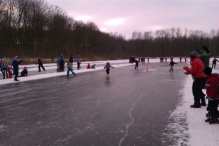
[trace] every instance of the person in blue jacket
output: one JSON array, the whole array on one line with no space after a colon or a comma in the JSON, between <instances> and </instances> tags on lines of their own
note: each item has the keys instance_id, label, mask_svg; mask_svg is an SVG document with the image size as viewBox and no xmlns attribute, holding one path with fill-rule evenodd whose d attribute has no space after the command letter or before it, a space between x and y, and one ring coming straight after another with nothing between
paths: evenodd
<instances>
[{"instance_id":1,"label":"person in blue jacket","mask_svg":"<svg viewBox=\"0 0 219 146\"><path fill-rule=\"evenodd\" d=\"M106 68L106 72L108 76L110 72L110 68L114 68L113 65L112 67L108 61L104 67L105 70Z\"/></svg>"},{"instance_id":2,"label":"person in blue jacket","mask_svg":"<svg viewBox=\"0 0 219 146\"><path fill-rule=\"evenodd\" d=\"M17 57L15 54L13 57L12 66L13 64L13 69L15 77L14 76L14 81L20 81L16 78L18 77L19 68L19 64L24 60L18 61L17 62Z\"/></svg>"}]
</instances>

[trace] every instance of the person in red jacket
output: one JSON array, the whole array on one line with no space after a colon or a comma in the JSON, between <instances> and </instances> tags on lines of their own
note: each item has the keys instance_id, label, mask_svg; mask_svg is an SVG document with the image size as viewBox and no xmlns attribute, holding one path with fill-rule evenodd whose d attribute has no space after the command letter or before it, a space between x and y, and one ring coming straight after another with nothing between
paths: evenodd
<instances>
[{"instance_id":1,"label":"person in red jacket","mask_svg":"<svg viewBox=\"0 0 219 146\"><path fill-rule=\"evenodd\" d=\"M203 62L198 58L198 52L196 51L192 51L190 55L191 59L191 68L186 66L185 66L182 68L186 71L185 74L187 75L191 74L192 75L194 80L193 83L192 87L192 91L194 98L194 104L189 107L193 108L200 108L202 106L206 106L205 98L205 94L202 91L202 89L205 85L206 80L205 76L203 72L204 66ZM201 99L201 104L200 102Z\"/></svg>"},{"instance_id":2,"label":"person in red jacket","mask_svg":"<svg viewBox=\"0 0 219 146\"><path fill-rule=\"evenodd\" d=\"M211 123L209 124L215 123L219 123L218 118L219 117L217 107L218 109L219 99L219 91L218 87L219 83L219 74L213 73L212 72L212 68L208 67L206 67L203 71L206 76L207 80L205 85L207 97L208 99L208 105L207 109L209 116L210 117L206 120L204 121Z\"/></svg>"},{"instance_id":3,"label":"person in red jacket","mask_svg":"<svg viewBox=\"0 0 219 146\"><path fill-rule=\"evenodd\" d=\"M39 72L41 72L41 66L42 68L45 72L45 69L43 65L42 60L41 61L40 57L38 57L38 63L37 61Z\"/></svg>"},{"instance_id":4,"label":"person in red jacket","mask_svg":"<svg viewBox=\"0 0 219 146\"><path fill-rule=\"evenodd\" d=\"M90 65L89 62L86 68L86 69L90 69Z\"/></svg>"}]
</instances>

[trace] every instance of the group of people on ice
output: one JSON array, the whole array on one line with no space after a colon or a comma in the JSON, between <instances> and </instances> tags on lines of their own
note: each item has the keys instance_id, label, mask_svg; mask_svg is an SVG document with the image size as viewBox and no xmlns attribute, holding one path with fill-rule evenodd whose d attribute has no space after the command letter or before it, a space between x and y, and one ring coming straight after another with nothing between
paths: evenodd
<instances>
[{"instance_id":1,"label":"group of people on ice","mask_svg":"<svg viewBox=\"0 0 219 146\"><path fill-rule=\"evenodd\" d=\"M192 75L193 80L192 91L194 98L194 103L189 107L194 108L201 108L201 106L207 106L206 110L207 110L206 118L205 122L209 122L210 124L215 123L219 123L218 119L219 117L218 104L219 106L219 74L215 73L212 73L212 69L214 67L212 64L212 68L209 65L210 52L207 46L203 46L200 50L196 50L190 53L191 62L190 63L191 67L187 66L184 66L183 69L185 70L185 74L188 75ZM206 90L206 94L204 94L202 90L204 87ZM208 102L208 104L206 104L205 95Z\"/></svg>"}]
</instances>

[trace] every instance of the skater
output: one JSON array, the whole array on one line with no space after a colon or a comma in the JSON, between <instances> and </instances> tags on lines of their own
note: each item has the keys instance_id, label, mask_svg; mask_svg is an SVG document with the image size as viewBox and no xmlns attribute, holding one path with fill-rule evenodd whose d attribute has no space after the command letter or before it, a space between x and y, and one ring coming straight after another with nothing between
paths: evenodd
<instances>
[{"instance_id":1,"label":"skater","mask_svg":"<svg viewBox=\"0 0 219 146\"><path fill-rule=\"evenodd\" d=\"M135 61L135 69L138 69L139 60L137 58Z\"/></svg>"},{"instance_id":2,"label":"skater","mask_svg":"<svg viewBox=\"0 0 219 146\"><path fill-rule=\"evenodd\" d=\"M95 69L96 64L95 64L91 66L91 69Z\"/></svg>"},{"instance_id":3,"label":"skater","mask_svg":"<svg viewBox=\"0 0 219 146\"><path fill-rule=\"evenodd\" d=\"M201 60L203 63L205 67L209 67L209 63L210 55L211 55L209 49L208 50L207 46L203 46L201 50L200 51L199 55L198 56Z\"/></svg>"},{"instance_id":4,"label":"skater","mask_svg":"<svg viewBox=\"0 0 219 146\"><path fill-rule=\"evenodd\" d=\"M187 58L185 56L184 60L185 58L185 62L187 62Z\"/></svg>"},{"instance_id":5,"label":"skater","mask_svg":"<svg viewBox=\"0 0 219 146\"><path fill-rule=\"evenodd\" d=\"M170 67L170 68L169 72L173 72L173 68L174 64L178 64L174 62L172 58L169 65Z\"/></svg>"},{"instance_id":6,"label":"skater","mask_svg":"<svg viewBox=\"0 0 219 146\"><path fill-rule=\"evenodd\" d=\"M106 68L106 72L108 76L110 72L110 68L114 68L113 65L112 67L108 61L104 67L105 70Z\"/></svg>"},{"instance_id":7,"label":"skater","mask_svg":"<svg viewBox=\"0 0 219 146\"><path fill-rule=\"evenodd\" d=\"M179 56L180 62L180 64L182 60L182 56Z\"/></svg>"},{"instance_id":8,"label":"skater","mask_svg":"<svg viewBox=\"0 0 219 146\"><path fill-rule=\"evenodd\" d=\"M69 77L69 72L73 72L71 73L76 76L75 72L73 70L73 63L70 63L68 60L67 65L67 76L65 77Z\"/></svg>"},{"instance_id":9,"label":"skater","mask_svg":"<svg viewBox=\"0 0 219 146\"><path fill-rule=\"evenodd\" d=\"M73 55L72 53L69 59L69 63L73 63Z\"/></svg>"},{"instance_id":10,"label":"skater","mask_svg":"<svg viewBox=\"0 0 219 146\"><path fill-rule=\"evenodd\" d=\"M22 74L18 77L23 77L28 76L28 71L26 65L21 73Z\"/></svg>"},{"instance_id":11,"label":"skater","mask_svg":"<svg viewBox=\"0 0 219 146\"><path fill-rule=\"evenodd\" d=\"M147 62L149 63L149 58L148 56Z\"/></svg>"},{"instance_id":12,"label":"skater","mask_svg":"<svg viewBox=\"0 0 219 146\"><path fill-rule=\"evenodd\" d=\"M8 63L5 57L2 59L1 67L1 71L3 75L3 79L8 78L7 67L8 67Z\"/></svg>"},{"instance_id":13,"label":"skater","mask_svg":"<svg viewBox=\"0 0 219 146\"><path fill-rule=\"evenodd\" d=\"M78 71L80 68L81 60L79 55L78 54L76 58L77 66Z\"/></svg>"},{"instance_id":14,"label":"skater","mask_svg":"<svg viewBox=\"0 0 219 146\"><path fill-rule=\"evenodd\" d=\"M13 66L13 70L15 77L14 76L14 81L20 81L16 78L18 77L19 68L19 64L24 60L18 61L17 60L17 55L14 55L13 58L13 63L12 61Z\"/></svg>"},{"instance_id":15,"label":"skater","mask_svg":"<svg viewBox=\"0 0 219 146\"><path fill-rule=\"evenodd\" d=\"M201 108L201 106L206 106L205 98L205 94L202 91L202 90L205 85L205 80L206 82L205 76L203 72L204 66L203 62L198 57L198 52L196 51L192 51L190 55L191 59L191 68L185 66L182 68L186 71L185 74L187 75L191 74L192 75L194 80L193 83L192 87L192 91L194 98L194 104L189 107L193 108ZM201 99L201 104L200 102Z\"/></svg>"},{"instance_id":16,"label":"skater","mask_svg":"<svg viewBox=\"0 0 219 146\"><path fill-rule=\"evenodd\" d=\"M9 64L7 70L8 74L8 78L12 78L12 70L11 72L12 66L10 65Z\"/></svg>"},{"instance_id":17,"label":"skater","mask_svg":"<svg viewBox=\"0 0 219 146\"><path fill-rule=\"evenodd\" d=\"M216 62L219 62L215 57L212 62L212 70L214 67L214 70L216 66Z\"/></svg>"},{"instance_id":18,"label":"skater","mask_svg":"<svg viewBox=\"0 0 219 146\"><path fill-rule=\"evenodd\" d=\"M208 105L207 109L209 116L205 121L211 123L209 124L215 123L219 123L218 118L218 110L217 110L219 102L219 91L218 87L219 83L219 74L213 73L212 72L212 68L208 67L205 67L205 69L203 71L206 76L207 80L206 85L205 83L206 92L208 100Z\"/></svg>"},{"instance_id":19,"label":"skater","mask_svg":"<svg viewBox=\"0 0 219 146\"><path fill-rule=\"evenodd\" d=\"M38 68L40 73L41 71L41 66L43 70L46 71L44 67L41 59L40 58L39 56L38 59L36 66L38 63Z\"/></svg>"},{"instance_id":20,"label":"skater","mask_svg":"<svg viewBox=\"0 0 219 146\"><path fill-rule=\"evenodd\" d=\"M86 68L86 69L90 69L90 65L89 62Z\"/></svg>"}]
</instances>

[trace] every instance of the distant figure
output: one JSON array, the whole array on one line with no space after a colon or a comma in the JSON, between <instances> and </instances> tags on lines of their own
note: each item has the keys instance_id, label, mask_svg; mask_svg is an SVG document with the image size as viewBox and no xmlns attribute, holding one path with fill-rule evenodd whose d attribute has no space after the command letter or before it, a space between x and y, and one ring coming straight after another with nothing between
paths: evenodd
<instances>
[{"instance_id":1,"label":"distant figure","mask_svg":"<svg viewBox=\"0 0 219 146\"><path fill-rule=\"evenodd\" d=\"M19 68L19 64L24 60L18 61L17 60L17 55L14 55L13 58L13 63L12 61L14 76L15 74L14 81L20 81L16 78L18 77Z\"/></svg>"},{"instance_id":2,"label":"distant figure","mask_svg":"<svg viewBox=\"0 0 219 146\"><path fill-rule=\"evenodd\" d=\"M182 56L179 56L180 62L182 61Z\"/></svg>"},{"instance_id":3,"label":"distant figure","mask_svg":"<svg viewBox=\"0 0 219 146\"><path fill-rule=\"evenodd\" d=\"M90 65L89 62L86 68L86 69L90 69Z\"/></svg>"},{"instance_id":4,"label":"distant figure","mask_svg":"<svg viewBox=\"0 0 219 146\"><path fill-rule=\"evenodd\" d=\"M7 70L8 74L8 78L12 78L12 72L11 69L12 71L12 66L10 65L9 64Z\"/></svg>"},{"instance_id":5,"label":"distant figure","mask_svg":"<svg viewBox=\"0 0 219 146\"><path fill-rule=\"evenodd\" d=\"M149 56L147 59L147 62L149 62Z\"/></svg>"},{"instance_id":6,"label":"distant figure","mask_svg":"<svg viewBox=\"0 0 219 146\"><path fill-rule=\"evenodd\" d=\"M174 64L178 64L174 62L172 58L169 65L170 67L170 68L169 72L173 72L173 68Z\"/></svg>"},{"instance_id":7,"label":"distant figure","mask_svg":"<svg viewBox=\"0 0 219 146\"><path fill-rule=\"evenodd\" d=\"M75 72L73 72L73 67L73 63L70 63L68 60L67 65L67 76L65 77L69 77L69 72L72 72L72 74L76 76Z\"/></svg>"},{"instance_id":8,"label":"distant figure","mask_svg":"<svg viewBox=\"0 0 219 146\"><path fill-rule=\"evenodd\" d=\"M38 64L38 68L40 73L41 71L41 66L42 68L45 72L45 69L43 65L42 60L41 61L40 57L38 57L38 61L36 65Z\"/></svg>"},{"instance_id":9,"label":"distant figure","mask_svg":"<svg viewBox=\"0 0 219 146\"><path fill-rule=\"evenodd\" d=\"M139 60L137 58L135 61L135 69L138 69Z\"/></svg>"},{"instance_id":10,"label":"distant figure","mask_svg":"<svg viewBox=\"0 0 219 146\"><path fill-rule=\"evenodd\" d=\"M91 66L91 69L95 69L96 64L95 64Z\"/></svg>"},{"instance_id":11,"label":"distant figure","mask_svg":"<svg viewBox=\"0 0 219 146\"><path fill-rule=\"evenodd\" d=\"M104 67L105 70L106 68L106 72L108 76L110 72L110 68L114 68L113 65L112 67L108 61Z\"/></svg>"},{"instance_id":12,"label":"distant figure","mask_svg":"<svg viewBox=\"0 0 219 146\"><path fill-rule=\"evenodd\" d=\"M215 57L212 62L212 70L214 67L214 70L216 66L216 62L219 62Z\"/></svg>"},{"instance_id":13,"label":"distant figure","mask_svg":"<svg viewBox=\"0 0 219 146\"><path fill-rule=\"evenodd\" d=\"M185 58L185 62L187 62L187 58L185 56L184 60Z\"/></svg>"},{"instance_id":14,"label":"distant figure","mask_svg":"<svg viewBox=\"0 0 219 146\"><path fill-rule=\"evenodd\" d=\"M73 55L72 53L69 59L69 63L73 63Z\"/></svg>"},{"instance_id":15,"label":"distant figure","mask_svg":"<svg viewBox=\"0 0 219 146\"><path fill-rule=\"evenodd\" d=\"M8 63L5 57L2 59L1 66L1 71L3 75L3 79L8 78L7 67L8 67Z\"/></svg>"},{"instance_id":16,"label":"distant figure","mask_svg":"<svg viewBox=\"0 0 219 146\"><path fill-rule=\"evenodd\" d=\"M21 73L22 74L18 77L23 77L28 76L28 71L26 65Z\"/></svg>"},{"instance_id":17,"label":"distant figure","mask_svg":"<svg viewBox=\"0 0 219 146\"><path fill-rule=\"evenodd\" d=\"M167 57L165 57L165 62L167 62Z\"/></svg>"},{"instance_id":18,"label":"distant figure","mask_svg":"<svg viewBox=\"0 0 219 146\"><path fill-rule=\"evenodd\" d=\"M62 53L58 58L57 63L58 61L59 67L59 72L64 72L64 69L65 59Z\"/></svg>"},{"instance_id":19,"label":"distant figure","mask_svg":"<svg viewBox=\"0 0 219 146\"><path fill-rule=\"evenodd\" d=\"M78 54L76 58L77 66L78 71L80 68L81 60L79 55Z\"/></svg>"}]
</instances>

